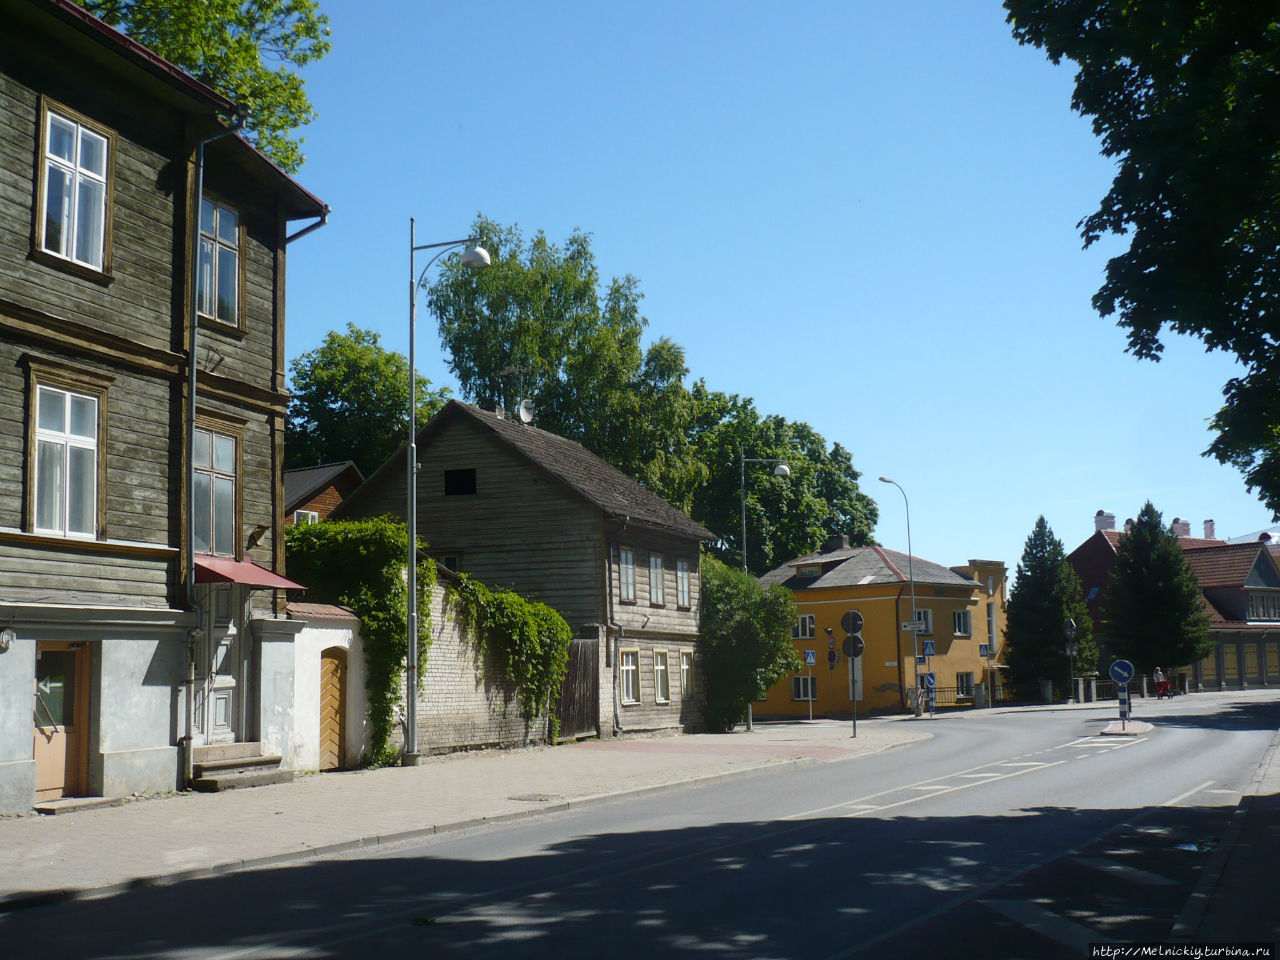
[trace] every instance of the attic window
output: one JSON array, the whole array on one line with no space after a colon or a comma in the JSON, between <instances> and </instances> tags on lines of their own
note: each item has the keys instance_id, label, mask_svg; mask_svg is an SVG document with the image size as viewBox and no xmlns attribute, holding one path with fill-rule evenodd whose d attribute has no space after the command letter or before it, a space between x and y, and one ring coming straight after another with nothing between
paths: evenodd
<instances>
[{"instance_id":1,"label":"attic window","mask_svg":"<svg viewBox=\"0 0 1280 960\"><path fill-rule=\"evenodd\" d=\"M797 566L797 575L804 578L816 578L821 575L822 569L820 564L813 564Z\"/></svg>"},{"instance_id":2,"label":"attic window","mask_svg":"<svg viewBox=\"0 0 1280 960\"><path fill-rule=\"evenodd\" d=\"M1098 596L1099 590L1099 586L1092 586L1089 590L1087 596L1087 600L1094 600Z\"/></svg>"},{"instance_id":3,"label":"attic window","mask_svg":"<svg viewBox=\"0 0 1280 960\"><path fill-rule=\"evenodd\" d=\"M457 469L444 471L444 492L445 496L466 495L475 495L477 490L476 483L476 471L473 467L468 469Z\"/></svg>"}]
</instances>

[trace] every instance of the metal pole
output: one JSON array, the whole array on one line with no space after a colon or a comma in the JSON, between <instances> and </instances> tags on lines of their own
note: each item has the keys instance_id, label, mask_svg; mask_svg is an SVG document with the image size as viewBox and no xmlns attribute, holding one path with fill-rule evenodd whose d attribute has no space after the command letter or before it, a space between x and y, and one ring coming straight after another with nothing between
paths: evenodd
<instances>
[{"instance_id":1,"label":"metal pole","mask_svg":"<svg viewBox=\"0 0 1280 960\"><path fill-rule=\"evenodd\" d=\"M416 571L417 553L417 506L416 395L416 371L415 352L417 276L415 270L415 220L410 218L409 250L410 254L409 325L409 432L406 471L407 493L407 591L406 721L404 765L413 766L420 762L417 739L418 650L417 639L418 604Z\"/></svg>"},{"instance_id":2,"label":"metal pole","mask_svg":"<svg viewBox=\"0 0 1280 960\"><path fill-rule=\"evenodd\" d=\"M747 537L745 498L745 460L742 445L739 443L740 477L741 529L741 557L743 573L748 573L746 536ZM746 722L748 733L753 730L753 704L748 701Z\"/></svg>"}]
</instances>

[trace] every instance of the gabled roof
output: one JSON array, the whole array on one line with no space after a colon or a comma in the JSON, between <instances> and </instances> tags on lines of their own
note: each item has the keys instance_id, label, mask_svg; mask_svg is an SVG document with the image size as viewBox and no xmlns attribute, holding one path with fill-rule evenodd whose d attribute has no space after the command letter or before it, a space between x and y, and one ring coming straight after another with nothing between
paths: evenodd
<instances>
[{"instance_id":1,"label":"gabled roof","mask_svg":"<svg viewBox=\"0 0 1280 960\"><path fill-rule=\"evenodd\" d=\"M700 524L576 442L530 425L511 421L456 400L451 400L418 432L417 443L421 450L451 423L460 422L485 431L506 447L611 517L626 518L631 522L679 533L700 540L714 540L716 536ZM351 499L355 502L390 467L404 464L404 446L386 461Z\"/></svg>"},{"instance_id":2,"label":"gabled roof","mask_svg":"<svg viewBox=\"0 0 1280 960\"><path fill-rule=\"evenodd\" d=\"M916 585L957 587L972 589L980 587L977 582L937 563L877 546L839 548L828 552L817 551L789 561L759 578L761 583L783 585L793 590L820 589L879 584L908 584L913 580ZM796 568L821 564L822 572L818 577L799 576Z\"/></svg>"},{"instance_id":3,"label":"gabled roof","mask_svg":"<svg viewBox=\"0 0 1280 960\"><path fill-rule=\"evenodd\" d=\"M1244 543L1220 545L1202 548L1185 550L1185 556L1203 589L1224 587L1243 588L1250 574L1259 561L1260 554L1264 553L1264 545L1256 541Z\"/></svg>"},{"instance_id":4,"label":"gabled roof","mask_svg":"<svg viewBox=\"0 0 1280 960\"><path fill-rule=\"evenodd\" d=\"M347 461L324 464L305 468L298 468L284 471L284 500L286 513L296 505L305 502L334 479L348 469L354 471L358 483L365 479L354 461Z\"/></svg>"}]
</instances>

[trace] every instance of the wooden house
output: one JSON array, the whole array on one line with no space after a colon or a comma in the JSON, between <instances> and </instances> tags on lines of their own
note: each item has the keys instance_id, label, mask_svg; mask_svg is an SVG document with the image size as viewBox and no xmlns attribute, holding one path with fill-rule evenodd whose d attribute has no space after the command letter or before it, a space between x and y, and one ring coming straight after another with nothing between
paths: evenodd
<instances>
[{"instance_id":1,"label":"wooden house","mask_svg":"<svg viewBox=\"0 0 1280 960\"><path fill-rule=\"evenodd\" d=\"M452 400L418 432L417 530L440 566L471 575L492 588L509 589L557 609L575 631L575 662L591 661L574 699L588 703L564 734L587 733L606 736L620 732L689 729L703 725L701 672L696 663L700 596L700 543L713 537L708 530L578 444L555 434ZM407 502L405 454L402 447L334 515L351 518L388 514L405 517ZM432 731L423 729L420 738L429 743Z\"/></svg>"},{"instance_id":2,"label":"wooden house","mask_svg":"<svg viewBox=\"0 0 1280 960\"><path fill-rule=\"evenodd\" d=\"M284 471L284 521L286 526L319 522L327 518L345 498L349 496L363 483L364 476L352 460Z\"/></svg>"},{"instance_id":3,"label":"wooden house","mask_svg":"<svg viewBox=\"0 0 1280 960\"><path fill-rule=\"evenodd\" d=\"M282 519L282 449L285 412L284 307L286 245L309 226L289 228L290 220L323 218L327 208L226 127L235 105L67 0L0 0L0 371L0 768L0 810L27 810L36 799L171 790L225 759L289 743L292 624L284 618Z\"/></svg>"}]
</instances>

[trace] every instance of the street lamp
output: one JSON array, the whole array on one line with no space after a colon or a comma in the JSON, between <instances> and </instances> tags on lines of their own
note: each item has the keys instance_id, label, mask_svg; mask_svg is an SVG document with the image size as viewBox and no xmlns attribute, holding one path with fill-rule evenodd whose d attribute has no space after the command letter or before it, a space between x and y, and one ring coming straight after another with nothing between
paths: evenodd
<instances>
[{"instance_id":1,"label":"street lamp","mask_svg":"<svg viewBox=\"0 0 1280 960\"><path fill-rule=\"evenodd\" d=\"M478 237L424 245L415 245L415 220L410 218L409 251L410 255L409 352L410 387L409 394L409 436L407 456L407 588L406 723L404 765L413 766L420 762L417 739L418 634L417 557L417 521L416 381L415 346L417 293L429 268L445 253L452 249L467 247L461 258L462 265L471 269L483 269L491 264L489 253L478 245ZM423 250L437 251L419 273L416 269L416 253Z\"/></svg>"},{"instance_id":2,"label":"street lamp","mask_svg":"<svg viewBox=\"0 0 1280 960\"><path fill-rule=\"evenodd\" d=\"M904 505L906 513L906 519L908 550L908 567L911 601L913 629L913 672L917 672L917 707L920 699L920 691L917 667L919 660L919 633L916 627L918 623L918 617L914 587L913 564L910 529L909 502L905 491L900 484L886 476L880 476L879 481L896 486L904 497Z\"/></svg>"},{"instance_id":3,"label":"street lamp","mask_svg":"<svg viewBox=\"0 0 1280 960\"><path fill-rule=\"evenodd\" d=\"M745 462L775 464L773 475L779 477L788 477L792 474L789 467L782 459L772 458L745 458L742 445L738 444L738 449L740 464L741 538L740 542L742 566L743 572L748 572L747 551L747 536L745 490ZM747 706L747 731L753 731L753 705L749 702Z\"/></svg>"}]
</instances>

